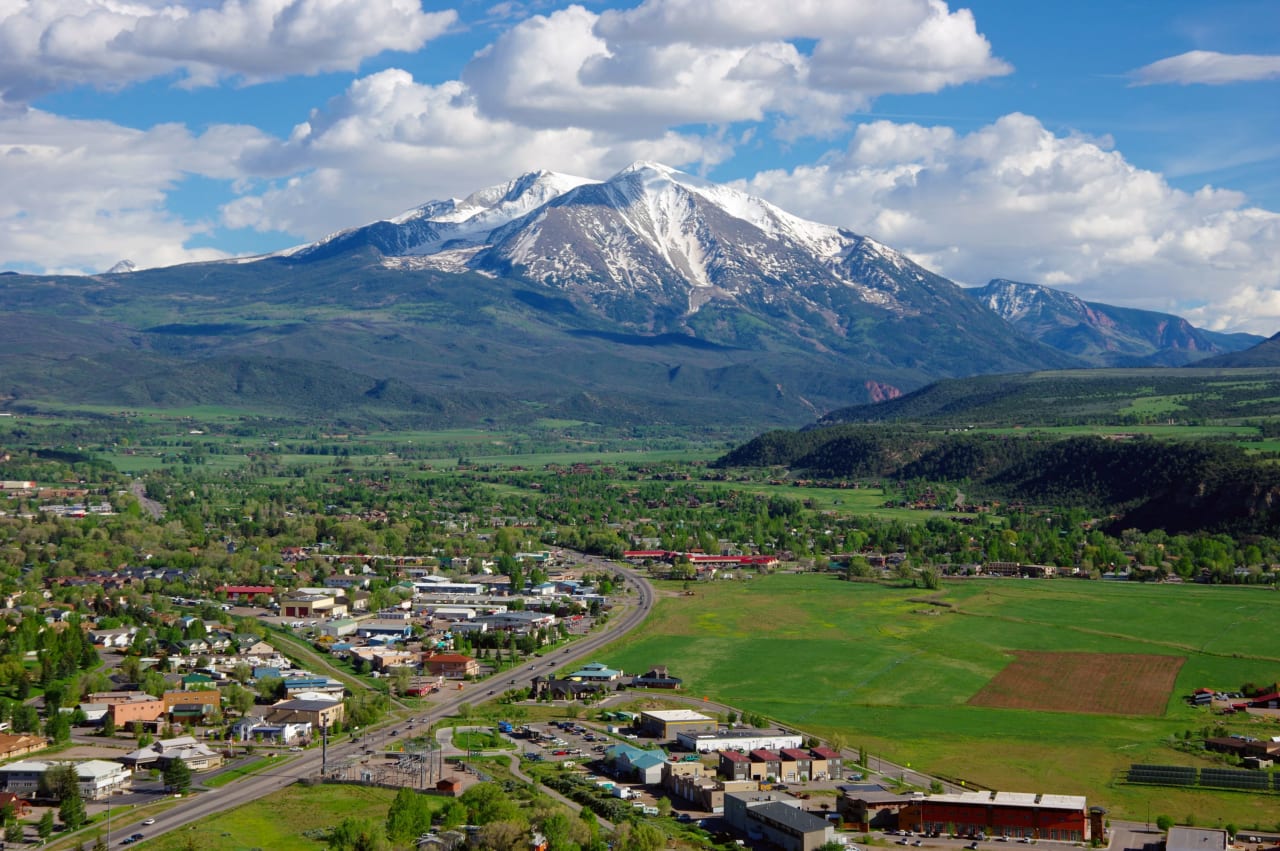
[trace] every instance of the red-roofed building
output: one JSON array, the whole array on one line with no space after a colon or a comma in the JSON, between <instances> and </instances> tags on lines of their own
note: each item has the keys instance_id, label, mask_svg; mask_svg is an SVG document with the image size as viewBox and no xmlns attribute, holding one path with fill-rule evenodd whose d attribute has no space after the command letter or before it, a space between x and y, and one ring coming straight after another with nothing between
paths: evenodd
<instances>
[{"instance_id":1,"label":"red-roofed building","mask_svg":"<svg viewBox=\"0 0 1280 851\"><path fill-rule=\"evenodd\" d=\"M225 593L228 600L237 601L249 601L259 594L269 597L275 594L274 586L224 585L217 588L215 592Z\"/></svg>"},{"instance_id":2,"label":"red-roofed building","mask_svg":"<svg viewBox=\"0 0 1280 851\"><path fill-rule=\"evenodd\" d=\"M808 749L811 756L811 779L821 779L838 778L842 776L843 766L843 757L839 752L824 746Z\"/></svg>"},{"instance_id":3,"label":"red-roofed building","mask_svg":"<svg viewBox=\"0 0 1280 851\"><path fill-rule=\"evenodd\" d=\"M718 752L719 759L718 766L718 772L723 779L733 781L751 779L751 761L744 753L734 750L723 750Z\"/></svg>"},{"instance_id":4,"label":"red-roofed building","mask_svg":"<svg viewBox=\"0 0 1280 851\"><path fill-rule=\"evenodd\" d=\"M812 777L812 756L807 750L796 748L784 748L778 752L782 760L782 779L787 782L793 782L806 781Z\"/></svg>"},{"instance_id":5,"label":"red-roofed building","mask_svg":"<svg viewBox=\"0 0 1280 851\"><path fill-rule=\"evenodd\" d=\"M751 762L752 779L763 780L780 780L782 776L782 759L777 753L762 748L750 751L748 755Z\"/></svg>"},{"instance_id":6,"label":"red-roofed building","mask_svg":"<svg viewBox=\"0 0 1280 851\"><path fill-rule=\"evenodd\" d=\"M477 676L480 672L480 665L476 659L462 654L450 653L428 653L423 657L423 662L431 676L441 676L453 679L460 679L470 676Z\"/></svg>"}]
</instances>

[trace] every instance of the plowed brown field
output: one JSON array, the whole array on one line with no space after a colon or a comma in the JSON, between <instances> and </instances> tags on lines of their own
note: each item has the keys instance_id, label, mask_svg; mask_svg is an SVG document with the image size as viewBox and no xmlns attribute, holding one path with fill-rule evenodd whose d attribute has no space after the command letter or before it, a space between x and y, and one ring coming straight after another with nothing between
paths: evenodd
<instances>
[{"instance_id":1,"label":"plowed brown field","mask_svg":"<svg viewBox=\"0 0 1280 851\"><path fill-rule=\"evenodd\" d=\"M1081 713L1135 715L1163 715L1180 669L1186 659L1180 656L1028 651L1014 651L1016 658L967 702L971 705L991 707Z\"/></svg>"}]
</instances>

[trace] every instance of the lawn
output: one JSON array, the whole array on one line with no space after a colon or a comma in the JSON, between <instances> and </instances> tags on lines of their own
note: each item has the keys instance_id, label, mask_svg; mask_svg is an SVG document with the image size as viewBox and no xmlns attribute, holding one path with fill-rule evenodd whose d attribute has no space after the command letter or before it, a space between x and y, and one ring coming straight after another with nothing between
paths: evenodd
<instances>
[{"instance_id":1,"label":"lawn","mask_svg":"<svg viewBox=\"0 0 1280 851\"><path fill-rule=\"evenodd\" d=\"M1179 697L1197 687L1238 688L1243 681L1272 682L1280 675L1280 636L1266 625L1277 601L1273 591L1250 588L1120 584L1066 580L972 580L947 583L938 597L952 607L931 605L920 590L840 581L832 577L811 574L769 576L742 582L698 584L695 596L664 595L647 625L601 655L602 662L631 671L666 663L695 698L704 695L822 735L841 734L853 746L863 745L890 759L1007 790L1083 794L1120 816L1144 817L1148 796L1177 804L1177 818L1195 812L1202 820L1222 814L1243 824L1280 819L1280 798L1255 799L1235 794L1200 795L1112 784L1114 773L1134 762L1185 763L1191 758L1168 747L1168 738L1213 722L1207 712L1189 707ZM1083 714L967 705L1015 656L1014 651L1172 656L1183 660L1163 711L1154 715ZM1260 735L1259 723L1240 720L1231 728Z\"/></svg>"},{"instance_id":2,"label":"lawn","mask_svg":"<svg viewBox=\"0 0 1280 851\"><path fill-rule=\"evenodd\" d=\"M348 817L364 818L382 821L395 794L393 790L343 785L300 786L295 784L267 797L198 822L194 826L201 851L249 851L253 849L269 849L273 851L320 851L327 848L322 834ZM152 851L180 851L184 846L187 831L177 830L147 842L146 847Z\"/></svg>"}]
</instances>

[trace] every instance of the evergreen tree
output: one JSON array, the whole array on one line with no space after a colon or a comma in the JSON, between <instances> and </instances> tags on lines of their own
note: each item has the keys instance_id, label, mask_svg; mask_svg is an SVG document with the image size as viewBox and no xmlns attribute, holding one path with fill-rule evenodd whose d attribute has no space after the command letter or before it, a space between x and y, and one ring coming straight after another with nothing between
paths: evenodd
<instances>
[{"instance_id":1,"label":"evergreen tree","mask_svg":"<svg viewBox=\"0 0 1280 851\"><path fill-rule=\"evenodd\" d=\"M166 788L171 791L181 793L187 791L191 784L191 770L182 759L173 759L168 762L163 771L163 778Z\"/></svg>"},{"instance_id":2,"label":"evergreen tree","mask_svg":"<svg viewBox=\"0 0 1280 851\"><path fill-rule=\"evenodd\" d=\"M37 825L37 833L40 838L46 840L53 834L55 826L55 821L53 811L49 809L44 812Z\"/></svg>"},{"instance_id":3,"label":"evergreen tree","mask_svg":"<svg viewBox=\"0 0 1280 851\"><path fill-rule=\"evenodd\" d=\"M77 782L62 799L59 809L59 817L68 830L76 830L85 824L87 820L86 808Z\"/></svg>"}]
</instances>

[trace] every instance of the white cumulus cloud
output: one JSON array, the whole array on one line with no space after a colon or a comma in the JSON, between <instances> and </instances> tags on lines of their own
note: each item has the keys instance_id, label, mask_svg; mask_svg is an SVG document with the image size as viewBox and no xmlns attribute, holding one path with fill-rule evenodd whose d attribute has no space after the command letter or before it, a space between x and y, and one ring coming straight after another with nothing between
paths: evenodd
<instances>
[{"instance_id":1,"label":"white cumulus cloud","mask_svg":"<svg viewBox=\"0 0 1280 851\"><path fill-rule=\"evenodd\" d=\"M185 248L191 238L208 230L212 223L186 221L166 210L167 194L191 174L227 179L237 176L236 158L262 140L253 128L220 126L196 137L182 126L168 123L143 132L102 121L73 120L30 109L21 115L0 117L0 255L6 264L51 271L105 271L121 259L130 259L142 267L167 265L224 256L221 251Z\"/></svg>"},{"instance_id":2,"label":"white cumulus cloud","mask_svg":"<svg viewBox=\"0 0 1280 851\"><path fill-rule=\"evenodd\" d=\"M968 10L950 11L942 0L904 0L890 4L861 0L803 0L781 3L758 0L648 0L636 8L598 13L577 6L522 21L476 55L463 74L485 112L541 127L576 126L629 128L650 133L657 127L759 120L775 115L785 136L828 133L840 128L844 117L881 94L929 92L1008 73L1011 67L995 57Z\"/></svg>"},{"instance_id":3,"label":"white cumulus cloud","mask_svg":"<svg viewBox=\"0 0 1280 851\"><path fill-rule=\"evenodd\" d=\"M425 12L419 0L175 0L168 2L113 0L8 0L0 5L0 101L24 103L48 91L83 85L109 89L160 76L182 73L185 85L210 85L226 77L251 82L290 75L357 69L362 60L387 50L414 51L447 30L457 19L454 11Z\"/></svg>"},{"instance_id":4,"label":"white cumulus cloud","mask_svg":"<svg viewBox=\"0 0 1280 851\"><path fill-rule=\"evenodd\" d=\"M1191 193L1171 187L1160 174L1135 167L1103 141L1075 135L1055 135L1030 116L1013 113L966 135L951 129L879 121L859 127L848 147L811 166L760 172L744 187L796 213L868 234L911 254L927 266L962 283L979 284L997 276L1064 287L1089 300L1182 313L1213 328L1243 328L1273 334L1280 322L1280 299L1255 295L1280 291L1280 214L1248 205L1242 194L1208 187Z\"/></svg>"},{"instance_id":5,"label":"white cumulus cloud","mask_svg":"<svg viewBox=\"0 0 1280 851\"><path fill-rule=\"evenodd\" d=\"M430 86L416 82L407 71L392 69L355 80L343 94L315 111L286 138L247 154L240 164L248 175L281 175L280 181L247 187L245 195L223 208L224 222L229 226L285 231L313 239L343 228L394 215L426 201L464 195L539 168L592 177L607 176L635 159L651 159L679 164L716 162L730 155L728 146L716 136L706 137L660 130L649 136L622 138L605 131L577 127L532 129L481 114L465 84L455 81Z\"/></svg>"},{"instance_id":6,"label":"white cumulus cloud","mask_svg":"<svg viewBox=\"0 0 1280 851\"><path fill-rule=\"evenodd\" d=\"M1280 77L1280 55L1225 54L1211 51L1196 50L1163 59L1129 72L1134 85L1173 84L1202 84L1215 85L1272 79Z\"/></svg>"}]
</instances>

